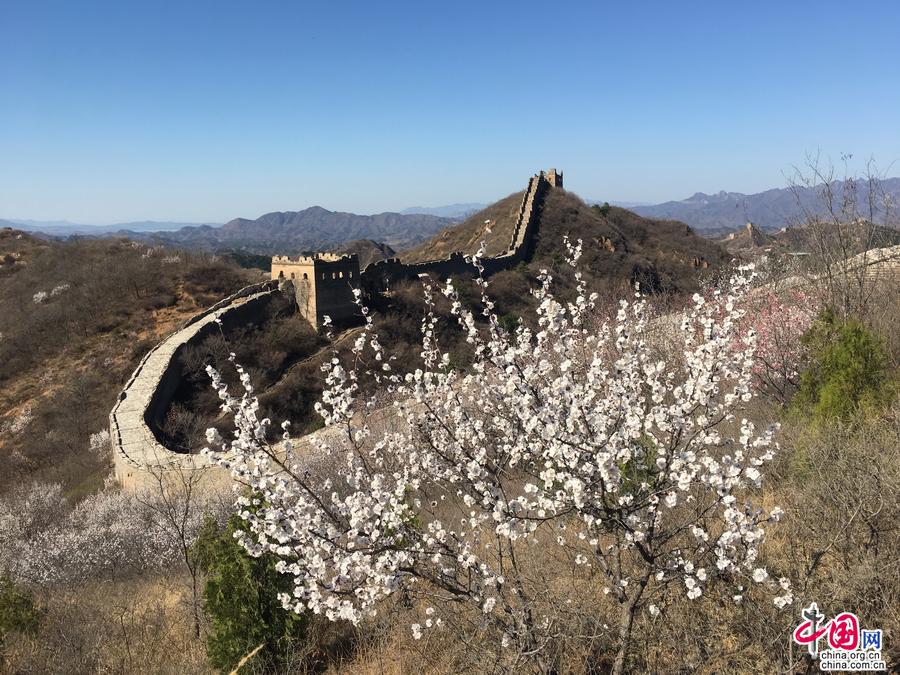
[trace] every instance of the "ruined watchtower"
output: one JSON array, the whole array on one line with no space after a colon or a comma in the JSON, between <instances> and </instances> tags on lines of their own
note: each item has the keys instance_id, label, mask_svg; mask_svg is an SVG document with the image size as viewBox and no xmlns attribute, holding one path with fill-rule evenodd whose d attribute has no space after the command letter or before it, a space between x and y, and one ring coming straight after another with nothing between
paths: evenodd
<instances>
[{"instance_id":1,"label":"ruined watchtower","mask_svg":"<svg viewBox=\"0 0 900 675\"><path fill-rule=\"evenodd\" d=\"M358 306L354 303L353 289L359 287L360 275L359 259L356 254L342 256L329 253L320 253L310 256L301 256L295 259L285 256L276 256L272 258L271 279L292 283L299 312L315 328L320 328L326 315L336 324L346 323L357 318L359 314Z\"/></svg>"}]
</instances>

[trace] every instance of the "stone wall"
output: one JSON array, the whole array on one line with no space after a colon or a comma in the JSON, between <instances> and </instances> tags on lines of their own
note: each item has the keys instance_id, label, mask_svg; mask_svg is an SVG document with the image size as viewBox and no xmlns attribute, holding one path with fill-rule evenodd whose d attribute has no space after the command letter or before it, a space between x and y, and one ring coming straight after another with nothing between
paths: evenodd
<instances>
[{"instance_id":1,"label":"stone wall","mask_svg":"<svg viewBox=\"0 0 900 675\"><path fill-rule=\"evenodd\" d=\"M177 358L184 346L201 340L212 331L221 329L225 331L243 324L257 322L268 316L270 303L279 297L278 282L266 282L247 287L193 317L145 355L126 384L110 414L110 429L115 475L122 487L129 490L158 486L158 477L178 470L203 471L213 481L225 480L225 473L202 456L173 451L164 444L159 430L181 378L181 368Z\"/></svg>"},{"instance_id":2,"label":"stone wall","mask_svg":"<svg viewBox=\"0 0 900 675\"><path fill-rule=\"evenodd\" d=\"M551 169L546 172L546 176L547 180L552 187L563 187L563 174L560 170L558 173L556 169Z\"/></svg>"},{"instance_id":3,"label":"stone wall","mask_svg":"<svg viewBox=\"0 0 900 675\"><path fill-rule=\"evenodd\" d=\"M359 260L356 254L351 255L342 256L336 260L317 259L315 265L315 280L313 285L316 298L316 313L314 326L321 326L326 316L330 318L333 325L345 325L353 322L361 316L352 291L360 285L360 273Z\"/></svg>"},{"instance_id":4,"label":"stone wall","mask_svg":"<svg viewBox=\"0 0 900 675\"><path fill-rule=\"evenodd\" d=\"M491 274L514 267L520 262L528 260L533 253L534 237L539 222L539 210L548 189L562 186L562 173L550 168L548 172L541 172L530 179L519 208L517 218L507 250L500 255L481 259L485 274ZM454 252L447 259L405 264L396 258L376 262L366 267L361 274L363 286L367 292L382 292L398 281L415 279L424 274L444 279L453 276L472 276L477 272L462 252Z\"/></svg>"},{"instance_id":5,"label":"stone wall","mask_svg":"<svg viewBox=\"0 0 900 675\"><path fill-rule=\"evenodd\" d=\"M371 264L360 274L357 256L320 255L294 259L278 256L272 262L272 280L247 287L194 316L145 355L125 386L110 414L110 430L116 478L124 489L158 488L161 480L184 471L211 484L230 481L226 472L201 455L179 452L166 446L159 430L180 382L181 372L178 356L186 345L199 342L212 331L229 329L263 320L270 314L272 302L289 289L307 318L316 327L327 314L337 323L354 320L357 310L351 289L358 283L368 290L378 292L388 289L393 282L426 274L442 278L474 274L475 270L460 251L445 259L409 264L393 259ZM547 188L561 186L562 174L553 170L532 177L525 192L507 251L499 256L482 259L486 275L510 268L531 256L541 203ZM327 429L317 433L326 434L332 431Z\"/></svg>"},{"instance_id":6,"label":"stone wall","mask_svg":"<svg viewBox=\"0 0 900 675\"><path fill-rule=\"evenodd\" d=\"M892 281L897 282L900 278L900 245L876 249L872 249L849 259L846 263L834 265L835 274L847 273L856 278L863 277L867 281Z\"/></svg>"},{"instance_id":7,"label":"stone wall","mask_svg":"<svg viewBox=\"0 0 900 675\"><path fill-rule=\"evenodd\" d=\"M301 315L312 323L314 327L317 314L315 290L314 286L315 270L315 261L313 257L302 256L294 260L284 256L277 256L272 258L271 276L272 280L282 280L291 282L295 297L297 308Z\"/></svg>"}]
</instances>

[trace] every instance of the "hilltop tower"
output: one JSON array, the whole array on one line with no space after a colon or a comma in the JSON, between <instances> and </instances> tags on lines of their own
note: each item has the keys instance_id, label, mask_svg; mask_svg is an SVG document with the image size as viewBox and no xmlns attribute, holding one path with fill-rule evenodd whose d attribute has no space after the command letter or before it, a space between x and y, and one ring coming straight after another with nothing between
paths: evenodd
<instances>
[{"instance_id":1,"label":"hilltop tower","mask_svg":"<svg viewBox=\"0 0 900 675\"><path fill-rule=\"evenodd\" d=\"M301 256L293 260L287 256L273 256L271 267L271 278L280 282L291 282L299 312L315 328L322 326L324 318L328 315L334 324L347 323L359 317L359 309L354 300L353 289L358 287L360 282L359 257L355 254L343 256L329 253L318 253L311 256Z\"/></svg>"},{"instance_id":2,"label":"hilltop tower","mask_svg":"<svg viewBox=\"0 0 900 675\"><path fill-rule=\"evenodd\" d=\"M561 171L557 172L556 168L550 168L547 172L543 173L546 180L547 180L551 187L556 187L563 188L563 172Z\"/></svg>"}]
</instances>

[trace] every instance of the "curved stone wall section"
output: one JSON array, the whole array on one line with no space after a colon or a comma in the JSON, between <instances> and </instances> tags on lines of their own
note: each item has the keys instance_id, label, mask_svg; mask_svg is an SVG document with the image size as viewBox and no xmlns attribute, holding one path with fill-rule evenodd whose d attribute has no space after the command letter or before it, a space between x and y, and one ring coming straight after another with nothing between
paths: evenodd
<instances>
[{"instance_id":1,"label":"curved stone wall section","mask_svg":"<svg viewBox=\"0 0 900 675\"><path fill-rule=\"evenodd\" d=\"M243 324L260 320L266 313L271 302L280 295L277 282L269 281L247 287L223 300L193 317L145 355L126 384L110 414L110 430L116 479L126 489L131 490L158 485L158 477L161 471L209 469L213 473L223 473L203 456L174 452L162 443L158 431L180 380L180 369L175 358L184 345L200 340L221 325L224 330Z\"/></svg>"},{"instance_id":2,"label":"curved stone wall section","mask_svg":"<svg viewBox=\"0 0 900 675\"><path fill-rule=\"evenodd\" d=\"M861 276L867 281L881 281L896 280L900 275L900 245L873 249L857 255L849 259L844 265L834 264L835 272L839 274L843 271L852 271L857 277ZM858 273L863 270L863 275Z\"/></svg>"}]
</instances>

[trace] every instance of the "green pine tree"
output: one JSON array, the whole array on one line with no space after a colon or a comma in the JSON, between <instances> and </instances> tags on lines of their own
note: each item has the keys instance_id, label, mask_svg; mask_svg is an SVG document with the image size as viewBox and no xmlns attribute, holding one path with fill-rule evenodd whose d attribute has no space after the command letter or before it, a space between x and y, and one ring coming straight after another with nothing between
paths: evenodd
<instances>
[{"instance_id":1,"label":"green pine tree","mask_svg":"<svg viewBox=\"0 0 900 675\"><path fill-rule=\"evenodd\" d=\"M802 374L800 387L794 402L795 411L808 415L815 421L836 420L850 420L860 409L877 408L885 402L889 394L887 363L881 340L856 319L839 320L833 312L825 310L802 339L809 352L811 364Z\"/></svg>"},{"instance_id":2,"label":"green pine tree","mask_svg":"<svg viewBox=\"0 0 900 675\"><path fill-rule=\"evenodd\" d=\"M13 632L28 632L34 630L39 623L40 613L29 593L20 590L15 587L8 575L3 575L0 579L0 648L2 648L7 636Z\"/></svg>"},{"instance_id":3,"label":"green pine tree","mask_svg":"<svg viewBox=\"0 0 900 675\"><path fill-rule=\"evenodd\" d=\"M254 671L273 671L284 663L291 653L294 645L304 634L305 618L282 608L277 598L278 592L290 592L290 578L277 572L274 560L269 557L254 558L248 555L234 538L234 533L243 528L243 522L234 515L223 530L211 519L204 523L194 549L198 562L207 576L204 592L205 610L210 626L207 641L207 651L212 666L227 671L231 670L239 660L260 645L264 646L252 659Z\"/></svg>"}]
</instances>

